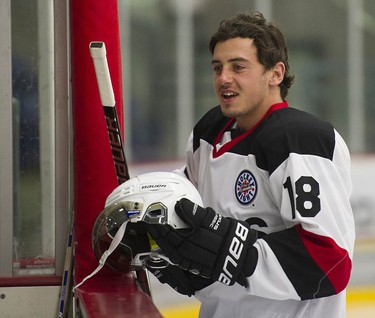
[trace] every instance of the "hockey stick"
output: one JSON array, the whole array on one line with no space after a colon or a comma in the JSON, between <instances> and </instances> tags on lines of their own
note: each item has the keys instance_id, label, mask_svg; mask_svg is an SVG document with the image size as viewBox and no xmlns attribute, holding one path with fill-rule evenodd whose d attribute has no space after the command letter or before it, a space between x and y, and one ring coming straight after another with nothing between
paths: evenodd
<instances>
[{"instance_id":1,"label":"hockey stick","mask_svg":"<svg viewBox=\"0 0 375 318\"><path fill-rule=\"evenodd\" d=\"M106 51L104 42L90 42L90 50L93 61L97 79L102 106L104 111L110 145L114 162L118 184L121 184L131 178L129 177L128 166L126 161L118 118L117 111L116 111L114 94L106 56Z\"/></svg>"},{"instance_id":2,"label":"hockey stick","mask_svg":"<svg viewBox=\"0 0 375 318\"><path fill-rule=\"evenodd\" d=\"M113 89L107 61L105 45L104 42L95 41L90 43L90 51L93 61L98 84L101 101L103 107L113 159L115 167L118 184L121 184L130 178L123 145L118 117L115 105L115 101ZM137 280L142 290L151 297L146 271L143 269L137 269L136 274Z\"/></svg>"},{"instance_id":3,"label":"hockey stick","mask_svg":"<svg viewBox=\"0 0 375 318\"><path fill-rule=\"evenodd\" d=\"M60 288L59 308L58 317L63 318L68 317L68 312L71 292L72 274L74 259L73 253L74 231L74 211L72 207L72 209L69 229L66 246L66 251L64 265L64 270L62 279L61 290Z\"/></svg>"}]
</instances>

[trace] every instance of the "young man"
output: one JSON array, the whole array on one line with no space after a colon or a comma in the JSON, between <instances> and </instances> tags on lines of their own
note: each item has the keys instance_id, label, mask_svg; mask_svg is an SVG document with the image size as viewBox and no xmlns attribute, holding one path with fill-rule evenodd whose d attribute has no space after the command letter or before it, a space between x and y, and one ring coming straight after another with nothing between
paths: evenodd
<instances>
[{"instance_id":1,"label":"young man","mask_svg":"<svg viewBox=\"0 0 375 318\"><path fill-rule=\"evenodd\" d=\"M189 140L184 174L197 187L206 208L200 207L185 199L177 202L175 211L191 228L187 230L175 230L167 225L149 225L148 230L161 248L174 264L159 270L152 270L162 283L167 283L182 294L195 295L201 302L200 317L304 317L345 317L345 290L350 277L355 234L353 217L349 201L351 186L349 153L344 141L331 125L311 115L287 106L286 96L294 79L289 72L287 49L283 34L274 24L268 23L260 13L237 15L222 22L210 41L214 88L220 105L212 109L196 124Z\"/></svg>"}]
</instances>

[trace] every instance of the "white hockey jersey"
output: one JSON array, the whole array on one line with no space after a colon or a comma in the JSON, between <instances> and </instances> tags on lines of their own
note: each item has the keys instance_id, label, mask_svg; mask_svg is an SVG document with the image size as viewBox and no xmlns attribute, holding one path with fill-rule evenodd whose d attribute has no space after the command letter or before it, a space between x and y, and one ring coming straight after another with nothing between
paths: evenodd
<instances>
[{"instance_id":1,"label":"white hockey jersey","mask_svg":"<svg viewBox=\"0 0 375 318\"><path fill-rule=\"evenodd\" d=\"M201 193L205 207L209 206L222 215L246 221L255 229L264 233L254 245L259 253L258 263L252 276L248 278L249 289L236 284L229 287L217 282L208 287L196 292L195 296L201 301L200 318L254 317L285 318L334 318L345 317L346 296L345 291L350 277L355 236L353 215L349 201L352 188L350 174L350 156L344 141L331 125L307 113L291 108L285 102L273 105L264 118L250 131L231 137L231 128L235 125L234 120L223 116L219 107L213 108L195 126L188 143L185 173Z\"/></svg>"}]
</instances>

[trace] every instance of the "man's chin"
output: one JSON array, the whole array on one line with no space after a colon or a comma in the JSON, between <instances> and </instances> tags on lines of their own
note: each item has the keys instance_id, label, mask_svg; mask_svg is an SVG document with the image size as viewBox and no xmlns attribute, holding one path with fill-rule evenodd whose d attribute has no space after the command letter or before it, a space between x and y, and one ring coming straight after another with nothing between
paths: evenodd
<instances>
[{"instance_id":1,"label":"man's chin","mask_svg":"<svg viewBox=\"0 0 375 318\"><path fill-rule=\"evenodd\" d=\"M238 117L240 114L241 113L232 106L224 104L220 104L221 110L224 116L229 117Z\"/></svg>"}]
</instances>

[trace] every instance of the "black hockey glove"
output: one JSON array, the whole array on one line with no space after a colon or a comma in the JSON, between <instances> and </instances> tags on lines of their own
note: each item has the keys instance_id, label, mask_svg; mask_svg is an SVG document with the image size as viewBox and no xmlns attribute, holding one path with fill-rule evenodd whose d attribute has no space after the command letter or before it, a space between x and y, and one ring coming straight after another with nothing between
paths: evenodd
<instances>
[{"instance_id":1,"label":"black hockey glove","mask_svg":"<svg viewBox=\"0 0 375 318\"><path fill-rule=\"evenodd\" d=\"M211 208L203 208L186 199L182 199L176 203L175 208L176 212L181 219L191 227L187 229L174 230L169 225L147 225L147 229L155 240L158 245L169 259L183 269L187 270L196 275L211 279L215 281L219 281L227 285L232 285L237 282L247 287L247 281L245 277L251 276L256 266L258 258L258 253L256 249L253 245L257 238L257 231L250 229L249 225L245 222L236 220L232 218L226 218L218 214Z\"/></svg>"},{"instance_id":2,"label":"black hockey glove","mask_svg":"<svg viewBox=\"0 0 375 318\"><path fill-rule=\"evenodd\" d=\"M204 278L200 276L194 275L189 272L184 270L177 266L169 265L164 268L155 268L151 266L147 266L147 269L163 284L167 284L179 293L185 295L190 296L194 295L196 291L202 289L207 286L214 282L210 279ZM149 263L153 261L148 261Z\"/></svg>"}]
</instances>

